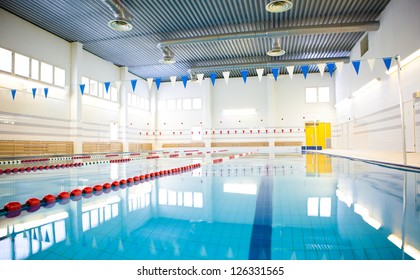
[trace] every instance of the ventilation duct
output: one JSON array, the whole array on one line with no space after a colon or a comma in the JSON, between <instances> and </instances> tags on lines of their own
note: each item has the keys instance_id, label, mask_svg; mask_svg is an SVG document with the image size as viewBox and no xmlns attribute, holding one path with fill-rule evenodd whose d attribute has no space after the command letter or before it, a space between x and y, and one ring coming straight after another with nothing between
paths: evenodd
<instances>
[{"instance_id":1,"label":"ventilation duct","mask_svg":"<svg viewBox=\"0 0 420 280\"><path fill-rule=\"evenodd\" d=\"M131 14L123 5L119 0L101 0L110 8L114 15L114 20L109 21L108 24L109 27L117 31L128 31L132 29L132 25L131 22L133 18Z\"/></svg>"},{"instance_id":2,"label":"ventilation duct","mask_svg":"<svg viewBox=\"0 0 420 280\"><path fill-rule=\"evenodd\" d=\"M272 45L272 49L267 52L267 55L270 56L281 56L285 54L285 50L281 49L280 38L275 38L277 39L273 39Z\"/></svg>"},{"instance_id":3,"label":"ventilation duct","mask_svg":"<svg viewBox=\"0 0 420 280\"><path fill-rule=\"evenodd\" d=\"M171 64L175 63L174 56L173 52L167 47L162 47L161 50L163 54L164 57L159 62L163 64Z\"/></svg>"}]
</instances>

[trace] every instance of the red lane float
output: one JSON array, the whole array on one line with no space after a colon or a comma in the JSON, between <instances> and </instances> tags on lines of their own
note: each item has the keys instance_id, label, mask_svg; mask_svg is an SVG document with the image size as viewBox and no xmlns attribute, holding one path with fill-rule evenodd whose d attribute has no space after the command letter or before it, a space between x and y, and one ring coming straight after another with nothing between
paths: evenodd
<instances>
[{"instance_id":1,"label":"red lane float","mask_svg":"<svg viewBox=\"0 0 420 280\"><path fill-rule=\"evenodd\" d=\"M140 180L139 176L134 176L133 179L135 181L139 181Z\"/></svg>"},{"instance_id":2,"label":"red lane float","mask_svg":"<svg viewBox=\"0 0 420 280\"><path fill-rule=\"evenodd\" d=\"M70 193L66 192L62 192L58 194L57 197L59 201L59 204L63 205L68 203L70 200Z\"/></svg>"},{"instance_id":3,"label":"red lane float","mask_svg":"<svg viewBox=\"0 0 420 280\"><path fill-rule=\"evenodd\" d=\"M111 190L111 184L107 183L106 183L102 185L103 189L104 194L105 193L109 193Z\"/></svg>"},{"instance_id":4,"label":"red lane float","mask_svg":"<svg viewBox=\"0 0 420 280\"><path fill-rule=\"evenodd\" d=\"M140 175L139 178L141 180L145 180L145 175Z\"/></svg>"},{"instance_id":5,"label":"red lane float","mask_svg":"<svg viewBox=\"0 0 420 280\"><path fill-rule=\"evenodd\" d=\"M94 195L97 196L99 195L102 194L103 190L103 187L100 185L96 185L93 187Z\"/></svg>"},{"instance_id":6,"label":"red lane float","mask_svg":"<svg viewBox=\"0 0 420 280\"><path fill-rule=\"evenodd\" d=\"M80 200L82 196L82 191L79 189L76 189L72 190L70 194L71 196L71 200L76 201Z\"/></svg>"},{"instance_id":7,"label":"red lane float","mask_svg":"<svg viewBox=\"0 0 420 280\"><path fill-rule=\"evenodd\" d=\"M127 178L126 182L127 180L127 183L133 183L134 181L134 179L130 177L131 178Z\"/></svg>"},{"instance_id":8,"label":"red lane float","mask_svg":"<svg viewBox=\"0 0 420 280\"><path fill-rule=\"evenodd\" d=\"M53 207L54 206L56 202L56 198L55 196L51 194L48 194L44 196L42 200L45 204L44 207L49 208Z\"/></svg>"},{"instance_id":9,"label":"red lane float","mask_svg":"<svg viewBox=\"0 0 420 280\"><path fill-rule=\"evenodd\" d=\"M124 185L128 183L127 182L125 179L121 179L119 182L120 185Z\"/></svg>"},{"instance_id":10,"label":"red lane float","mask_svg":"<svg viewBox=\"0 0 420 280\"><path fill-rule=\"evenodd\" d=\"M41 205L41 201L37 198L31 198L26 201L26 204L28 207L27 211L30 212L34 212L40 209Z\"/></svg>"},{"instance_id":11,"label":"red lane float","mask_svg":"<svg viewBox=\"0 0 420 280\"><path fill-rule=\"evenodd\" d=\"M112 186L115 187L119 186L119 182L118 181L114 181L113 183L112 181Z\"/></svg>"},{"instance_id":12,"label":"red lane float","mask_svg":"<svg viewBox=\"0 0 420 280\"><path fill-rule=\"evenodd\" d=\"M9 218L11 218L19 216L21 213L21 209L22 207L20 203L15 201L13 201L4 205L4 210L7 211L6 217Z\"/></svg>"}]
</instances>

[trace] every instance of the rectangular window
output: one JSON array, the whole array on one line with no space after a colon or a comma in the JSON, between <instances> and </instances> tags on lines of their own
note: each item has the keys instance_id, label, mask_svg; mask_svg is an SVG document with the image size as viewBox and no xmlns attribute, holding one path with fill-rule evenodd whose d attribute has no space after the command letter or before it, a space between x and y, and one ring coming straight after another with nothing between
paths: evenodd
<instances>
[{"instance_id":1,"label":"rectangular window","mask_svg":"<svg viewBox=\"0 0 420 280\"><path fill-rule=\"evenodd\" d=\"M111 87L111 101L116 102L118 102L118 93L117 88L113 87Z\"/></svg>"},{"instance_id":2,"label":"rectangular window","mask_svg":"<svg viewBox=\"0 0 420 280\"><path fill-rule=\"evenodd\" d=\"M65 70L62 69L57 67L54 67L54 84L57 86L61 87L65 87Z\"/></svg>"},{"instance_id":3,"label":"rectangular window","mask_svg":"<svg viewBox=\"0 0 420 280\"><path fill-rule=\"evenodd\" d=\"M176 100L172 99L168 100L167 101L167 109L168 111L172 111L176 110Z\"/></svg>"},{"instance_id":4,"label":"rectangular window","mask_svg":"<svg viewBox=\"0 0 420 280\"><path fill-rule=\"evenodd\" d=\"M142 109L144 109L145 105L145 98L144 97L140 97L139 103L139 107Z\"/></svg>"},{"instance_id":5,"label":"rectangular window","mask_svg":"<svg viewBox=\"0 0 420 280\"><path fill-rule=\"evenodd\" d=\"M313 103L330 102L330 98L329 87L309 87L307 88L306 89L306 103Z\"/></svg>"},{"instance_id":6,"label":"rectangular window","mask_svg":"<svg viewBox=\"0 0 420 280\"><path fill-rule=\"evenodd\" d=\"M89 91L90 95L94 96L98 96L98 82L94 80L90 80L90 89Z\"/></svg>"},{"instance_id":7,"label":"rectangular window","mask_svg":"<svg viewBox=\"0 0 420 280\"><path fill-rule=\"evenodd\" d=\"M330 102L330 96L329 87L319 87L318 90L318 102Z\"/></svg>"},{"instance_id":8,"label":"rectangular window","mask_svg":"<svg viewBox=\"0 0 420 280\"><path fill-rule=\"evenodd\" d=\"M15 74L26 77L29 77L30 63L30 58L26 56L20 55L22 54L15 53L14 59L15 63L15 67L14 70Z\"/></svg>"},{"instance_id":9,"label":"rectangular window","mask_svg":"<svg viewBox=\"0 0 420 280\"><path fill-rule=\"evenodd\" d=\"M191 99L183 99L183 110L191 110L192 106L191 101Z\"/></svg>"},{"instance_id":10,"label":"rectangular window","mask_svg":"<svg viewBox=\"0 0 420 280\"><path fill-rule=\"evenodd\" d=\"M0 70L5 71L11 73L12 71L12 52L8 50L1 48L0 49Z\"/></svg>"},{"instance_id":11,"label":"rectangular window","mask_svg":"<svg viewBox=\"0 0 420 280\"><path fill-rule=\"evenodd\" d=\"M104 96L104 84L100 82L98 84L98 96L102 98L106 98Z\"/></svg>"},{"instance_id":12,"label":"rectangular window","mask_svg":"<svg viewBox=\"0 0 420 280\"><path fill-rule=\"evenodd\" d=\"M317 88L306 88L306 103L317 103Z\"/></svg>"},{"instance_id":13,"label":"rectangular window","mask_svg":"<svg viewBox=\"0 0 420 280\"><path fill-rule=\"evenodd\" d=\"M150 104L149 99L145 99L145 108L143 108L147 111L151 110L148 108L150 108Z\"/></svg>"},{"instance_id":14,"label":"rectangular window","mask_svg":"<svg viewBox=\"0 0 420 280\"><path fill-rule=\"evenodd\" d=\"M182 111L182 99L177 99L176 102L177 102L176 106L176 110L180 111L181 109Z\"/></svg>"},{"instance_id":15,"label":"rectangular window","mask_svg":"<svg viewBox=\"0 0 420 280\"><path fill-rule=\"evenodd\" d=\"M47 83L52 84L53 82L53 66L49 64L42 62L41 63L41 81Z\"/></svg>"},{"instance_id":16,"label":"rectangular window","mask_svg":"<svg viewBox=\"0 0 420 280\"><path fill-rule=\"evenodd\" d=\"M166 111L166 100L159 100L158 103L158 111Z\"/></svg>"},{"instance_id":17,"label":"rectangular window","mask_svg":"<svg viewBox=\"0 0 420 280\"><path fill-rule=\"evenodd\" d=\"M127 104L130 106L132 106L132 95L134 94L128 93Z\"/></svg>"},{"instance_id":18,"label":"rectangular window","mask_svg":"<svg viewBox=\"0 0 420 280\"><path fill-rule=\"evenodd\" d=\"M31 59L31 78L35 80L39 80L39 61L34 59Z\"/></svg>"},{"instance_id":19,"label":"rectangular window","mask_svg":"<svg viewBox=\"0 0 420 280\"><path fill-rule=\"evenodd\" d=\"M193 98L192 101L192 108L195 110L201 110L202 108L202 99L200 98Z\"/></svg>"}]
</instances>

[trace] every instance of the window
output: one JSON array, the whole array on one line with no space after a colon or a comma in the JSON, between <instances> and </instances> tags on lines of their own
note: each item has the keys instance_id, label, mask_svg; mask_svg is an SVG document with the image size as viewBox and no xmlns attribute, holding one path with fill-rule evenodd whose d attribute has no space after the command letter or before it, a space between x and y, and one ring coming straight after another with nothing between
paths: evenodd
<instances>
[{"instance_id":1,"label":"window","mask_svg":"<svg viewBox=\"0 0 420 280\"><path fill-rule=\"evenodd\" d=\"M116 87L112 87L110 88L111 96L111 101L118 102L118 92Z\"/></svg>"},{"instance_id":2,"label":"window","mask_svg":"<svg viewBox=\"0 0 420 280\"><path fill-rule=\"evenodd\" d=\"M15 63L15 74L26 77L29 77L30 63L30 58L26 56L20 55L22 54L15 53L14 59Z\"/></svg>"},{"instance_id":3,"label":"window","mask_svg":"<svg viewBox=\"0 0 420 280\"><path fill-rule=\"evenodd\" d=\"M329 87L309 87L307 88L306 89L306 103L313 103L330 102L330 98Z\"/></svg>"},{"instance_id":4,"label":"window","mask_svg":"<svg viewBox=\"0 0 420 280\"><path fill-rule=\"evenodd\" d=\"M93 96L98 96L98 82L94 80L90 80L89 94Z\"/></svg>"},{"instance_id":5,"label":"window","mask_svg":"<svg viewBox=\"0 0 420 280\"><path fill-rule=\"evenodd\" d=\"M139 104L140 108L143 109L145 108L145 98L144 97L140 97Z\"/></svg>"},{"instance_id":6,"label":"window","mask_svg":"<svg viewBox=\"0 0 420 280\"><path fill-rule=\"evenodd\" d=\"M168 100L167 101L167 109L168 111L172 111L176 110L176 100L172 99Z\"/></svg>"},{"instance_id":7,"label":"window","mask_svg":"<svg viewBox=\"0 0 420 280\"><path fill-rule=\"evenodd\" d=\"M107 98L105 97L104 96L104 84L100 82L98 84L98 96L102 98Z\"/></svg>"},{"instance_id":8,"label":"window","mask_svg":"<svg viewBox=\"0 0 420 280\"><path fill-rule=\"evenodd\" d=\"M158 103L158 111L166 111L166 100L159 100Z\"/></svg>"},{"instance_id":9,"label":"window","mask_svg":"<svg viewBox=\"0 0 420 280\"><path fill-rule=\"evenodd\" d=\"M177 102L176 106L176 110L182 110L182 99L177 99L176 102Z\"/></svg>"},{"instance_id":10,"label":"window","mask_svg":"<svg viewBox=\"0 0 420 280\"><path fill-rule=\"evenodd\" d=\"M11 73L12 71L12 52L8 50L1 48L0 49L0 70L5 71Z\"/></svg>"},{"instance_id":11,"label":"window","mask_svg":"<svg viewBox=\"0 0 420 280\"><path fill-rule=\"evenodd\" d=\"M183 110L191 110L192 106L191 101L191 99L184 99L182 100L183 104Z\"/></svg>"},{"instance_id":12,"label":"window","mask_svg":"<svg viewBox=\"0 0 420 280\"><path fill-rule=\"evenodd\" d=\"M144 109L147 111L149 111L150 105L149 99L145 99L145 105Z\"/></svg>"},{"instance_id":13,"label":"window","mask_svg":"<svg viewBox=\"0 0 420 280\"><path fill-rule=\"evenodd\" d=\"M42 62L41 63L41 81L47 83L52 84L53 82L53 66L49 64Z\"/></svg>"},{"instance_id":14,"label":"window","mask_svg":"<svg viewBox=\"0 0 420 280\"><path fill-rule=\"evenodd\" d=\"M35 80L39 80L39 61L34 59L31 59L31 78Z\"/></svg>"},{"instance_id":15,"label":"window","mask_svg":"<svg viewBox=\"0 0 420 280\"><path fill-rule=\"evenodd\" d=\"M192 101L192 108L195 110L201 110L202 108L202 99L200 98L193 98Z\"/></svg>"},{"instance_id":16,"label":"window","mask_svg":"<svg viewBox=\"0 0 420 280\"><path fill-rule=\"evenodd\" d=\"M65 87L65 70L62 69L57 67L54 67L54 83L56 86Z\"/></svg>"},{"instance_id":17,"label":"window","mask_svg":"<svg viewBox=\"0 0 420 280\"><path fill-rule=\"evenodd\" d=\"M82 77L82 80L81 85L82 83L85 87L84 88L84 94L89 94L90 92L89 87L90 89L89 84L90 86L90 80L88 78L84 77Z\"/></svg>"}]
</instances>

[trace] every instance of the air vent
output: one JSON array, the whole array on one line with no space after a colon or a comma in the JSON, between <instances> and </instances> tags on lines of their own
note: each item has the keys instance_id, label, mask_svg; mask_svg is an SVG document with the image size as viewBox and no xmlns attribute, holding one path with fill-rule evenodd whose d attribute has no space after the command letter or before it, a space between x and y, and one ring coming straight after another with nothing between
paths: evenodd
<instances>
[{"instance_id":1,"label":"air vent","mask_svg":"<svg viewBox=\"0 0 420 280\"><path fill-rule=\"evenodd\" d=\"M285 54L285 50L281 49L281 47L280 38L277 38L273 40L272 45L272 49L267 52L267 55L270 56L281 56Z\"/></svg>"},{"instance_id":2,"label":"air vent","mask_svg":"<svg viewBox=\"0 0 420 280\"><path fill-rule=\"evenodd\" d=\"M268 12L275 13L279 13L284 12L292 8L293 7L293 3L291 1L285 0L275 0L273 1L272 1L266 5L266 9Z\"/></svg>"},{"instance_id":3,"label":"air vent","mask_svg":"<svg viewBox=\"0 0 420 280\"><path fill-rule=\"evenodd\" d=\"M113 29L117 31L129 31L133 28L132 27L131 23L128 22L123 20L113 20L109 22L108 21L108 26Z\"/></svg>"}]
</instances>

